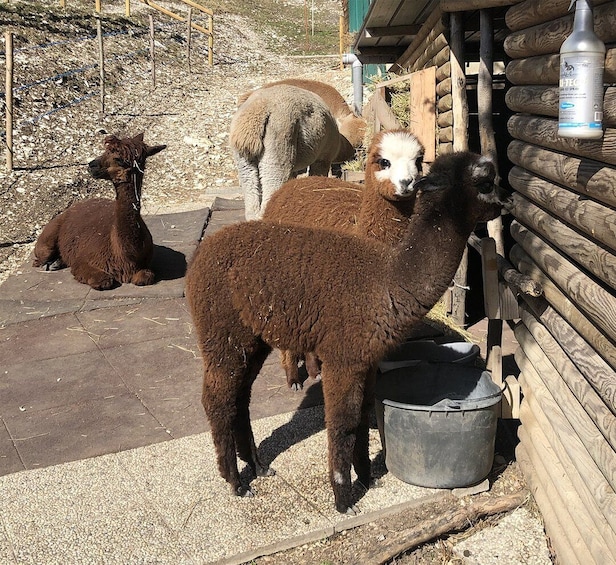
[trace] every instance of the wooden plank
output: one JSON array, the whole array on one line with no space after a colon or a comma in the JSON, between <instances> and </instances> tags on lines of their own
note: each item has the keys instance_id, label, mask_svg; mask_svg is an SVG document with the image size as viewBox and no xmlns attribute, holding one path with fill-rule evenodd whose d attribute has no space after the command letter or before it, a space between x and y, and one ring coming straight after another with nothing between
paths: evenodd
<instances>
[{"instance_id":1,"label":"wooden plank","mask_svg":"<svg viewBox=\"0 0 616 565\"><path fill-rule=\"evenodd\" d=\"M598 284L575 265L566 259L551 246L546 243L518 222L514 221L511 226L511 233L514 238L537 265L544 272L587 314L594 323L605 331L611 340L616 340L616 296L612 290L607 290Z\"/></svg>"},{"instance_id":2,"label":"wooden plank","mask_svg":"<svg viewBox=\"0 0 616 565\"><path fill-rule=\"evenodd\" d=\"M425 147L424 160L430 163L434 161L436 154L436 94L435 89L436 81L435 77L436 67L430 67L428 68L411 74L410 79L409 124L411 129Z\"/></svg>"},{"instance_id":3,"label":"wooden plank","mask_svg":"<svg viewBox=\"0 0 616 565\"><path fill-rule=\"evenodd\" d=\"M551 21L509 34L505 39L503 45L506 54L513 59L554 53L558 53L563 42L571 33L573 29L573 12L571 14ZM616 2L609 2L594 9L593 17L595 34L606 44L616 42Z\"/></svg>"},{"instance_id":4,"label":"wooden plank","mask_svg":"<svg viewBox=\"0 0 616 565\"><path fill-rule=\"evenodd\" d=\"M508 375L505 379L505 386L502 397L501 406L501 418L506 419L519 419L520 415L521 387L518 380L512 375Z\"/></svg>"},{"instance_id":5,"label":"wooden plank","mask_svg":"<svg viewBox=\"0 0 616 565\"><path fill-rule=\"evenodd\" d=\"M546 2L545 0L526 0L513 6L506 12L505 19L506 25L511 31L515 31L534 26L541 23L548 22L571 13L569 8L571 0L551 0ZM597 6L612 0L589 0L590 6Z\"/></svg>"},{"instance_id":6,"label":"wooden plank","mask_svg":"<svg viewBox=\"0 0 616 565\"><path fill-rule=\"evenodd\" d=\"M538 234L588 271L594 274L612 288L616 288L616 254L602 245L598 245L564 223L555 216L537 206L517 192L512 198L511 213L528 227Z\"/></svg>"},{"instance_id":7,"label":"wooden plank","mask_svg":"<svg viewBox=\"0 0 616 565\"><path fill-rule=\"evenodd\" d=\"M592 497L586 496L585 502L576 487L584 489L584 485L575 484L568 474L569 468L561 463L556 456L543 428L539 425L532 412L524 407L525 425L520 431L520 440L524 442L525 448L538 473L542 474L545 479L544 485L547 493L553 501L554 505L561 508L561 512L568 514L568 521L583 538L591 558L591 563L611 563L614 555L610 545L616 538L613 531L606 523L605 519L597 507ZM594 535L588 535L591 531Z\"/></svg>"},{"instance_id":8,"label":"wooden plank","mask_svg":"<svg viewBox=\"0 0 616 565\"><path fill-rule=\"evenodd\" d=\"M586 450L583 443L569 424L565 416L566 412L560 408L542 380L541 374L521 349L516 354L516 359L523 368L520 377L524 399L522 403L520 416L524 426L527 422L529 409L547 438L559 461L566 463L568 477L573 480L577 491L583 498L586 506L592 510L596 520L608 524L613 536L615 519L614 508L616 495Z\"/></svg>"},{"instance_id":9,"label":"wooden plank","mask_svg":"<svg viewBox=\"0 0 616 565\"><path fill-rule=\"evenodd\" d=\"M594 380L602 380L591 374L594 367L588 366L584 359L577 359L576 354L583 346L579 336L572 328L568 328L571 333L563 337L564 344L573 346L571 350L565 350L554 337L531 312L527 304L521 306L522 321L542 351L546 358L559 374L560 378L566 385L612 449L616 452L616 406L613 401L608 405L587 380L587 374ZM612 382L614 377L613 370L602 374L603 381L612 394L616 383ZM575 363L576 361L589 370L585 373L582 372ZM559 335L564 334L562 329Z\"/></svg>"},{"instance_id":10,"label":"wooden plank","mask_svg":"<svg viewBox=\"0 0 616 565\"><path fill-rule=\"evenodd\" d=\"M509 119L507 125L509 132L514 138L541 146L546 148L596 160L616 166L616 129L612 128L605 129L603 138L599 140L586 140L558 137L558 120L517 114Z\"/></svg>"},{"instance_id":11,"label":"wooden plank","mask_svg":"<svg viewBox=\"0 0 616 565\"><path fill-rule=\"evenodd\" d=\"M509 109L515 112L534 114L551 117L558 117L559 112L558 108L559 94L559 90L557 86L530 85L532 86L515 86L508 89L505 98L506 103ZM616 87L607 87L605 91L603 103L604 112L603 119L603 125L607 127L616 127Z\"/></svg>"},{"instance_id":12,"label":"wooden plank","mask_svg":"<svg viewBox=\"0 0 616 565\"><path fill-rule=\"evenodd\" d=\"M587 562L581 563L578 560L572 548L568 537L565 533L560 522L562 515L559 508L555 509L552 501L546 494L536 470L532 464L523 444L521 442L515 449L516 459L523 472L529 488L539 507L541 514L550 543L550 545L554 548L558 562L564 565L588 565Z\"/></svg>"},{"instance_id":13,"label":"wooden plank","mask_svg":"<svg viewBox=\"0 0 616 565\"><path fill-rule=\"evenodd\" d=\"M500 317L500 307L498 283L498 269L496 244L493 238L488 237L482 239L480 243L480 251L482 266L484 308L486 315L489 319L496 319Z\"/></svg>"},{"instance_id":14,"label":"wooden plank","mask_svg":"<svg viewBox=\"0 0 616 565\"><path fill-rule=\"evenodd\" d=\"M515 140L508 145L507 156L511 162L550 181L557 183L584 196L591 197L612 207L616 207L616 168L593 160L556 152L534 145Z\"/></svg>"},{"instance_id":15,"label":"wooden plank","mask_svg":"<svg viewBox=\"0 0 616 565\"><path fill-rule=\"evenodd\" d=\"M506 71L507 79L515 85L558 85L559 81L560 63L560 56L558 52L553 54L527 57L511 61L507 64ZM607 84L616 82L616 48L611 48L608 46L606 54L604 74L604 83Z\"/></svg>"},{"instance_id":16,"label":"wooden plank","mask_svg":"<svg viewBox=\"0 0 616 565\"><path fill-rule=\"evenodd\" d=\"M444 12L455 12L501 7L510 6L522 0L441 0L440 4L441 8Z\"/></svg>"},{"instance_id":17,"label":"wooden plank","mask_svg":"<svg viewBox=\"0 0 616 565\"><path fill-rule=\"evenodd\" d=\"M514 331L523 354L530 362L549 393L541 396L540 403L549 420L561 434L567 449L571 449L570 455L580 466L578 470L582 476L590 476L593 472L597 477L597 481L602 475L607 483L596 495L601 497L609 506L610 521L616 520L616 496L613 491L616 483L616 455L610 445L598 431L593 421L569 389L534 338L523 324L519 324ZM521 352L517 350L514 356L522 373L528 369L528 365ZM533 383L531 392L528 386L523 388L523 394L538 394L537 388L538 384ZM578 438L582 445L577 447L574 438Z\"/></svg>"},{"instance_id":18,"label":"wooden plank","mask_svg":"<svg viewBox=\"0 0 616 565\"><path fill-rule=\"evenodd\" d=\"M529 199L545 208L555 216L562 219L584 233L607 246L611 251L616 250L616 233L614 229L613 211L602 204L586 198L581 198L578 194L558 185L548 182L517 166L512 168L509 175L509 182L514 189ZM598 250L601 263L605 264L608 260L609 250L602 252ZM611 285L614 277L606 273L604 273ZM520 204L520 211L524 212L523 206L514 198L512 202ZM523 215L519 218L526 222ZM529 207L528 212L533 211Z\"/></svg>"},{"instance_id":19,"label":"wooden plank","mask_svg":"<svg viewBox=\"0 0 616 565\"><path fill-rule=\"evenodd\" d=\"M543 288L545 299L537 299L536 310L541 312L541 317L544 324L548 325L553 335L558 334L549 324L558 325L569 325L578 333L594 352L604 360L612 370L616 370L616 343L612 341L589 320L586 314L577 307L531 259L517 243L510 251L510 258L521 272L533 277ZM607 382L607 389L603 388L606 384L601 379L593 380L587 375L597 390L604 398L609 400L609 404L613 403L612 378ZM530 302L531 298L525 298L526 303Z\"/></svg>"}]
</instances>

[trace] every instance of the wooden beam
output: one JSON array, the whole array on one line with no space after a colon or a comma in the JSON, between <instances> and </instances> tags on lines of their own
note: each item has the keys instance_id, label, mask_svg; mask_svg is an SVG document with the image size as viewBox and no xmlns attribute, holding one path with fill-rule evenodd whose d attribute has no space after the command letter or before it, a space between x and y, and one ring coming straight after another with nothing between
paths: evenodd
<instances>
[{"instance_id":1,"label":"wooden beam","mask_svg":"<svg viewBox=\"0 0 616 565\"><path fill-rule=\"evenodd\" d=\"M507 6L511 6L522 0L441 0L440 3L441 10L444 12L458 12Z\"/></svg>"},{"instance_id":2,"label":"wooden beam","mask_svg":"<svg viewBox=\"0 0 616 565\"><path fill-rule=\"evenodd\" d=\"M372 27L367 27L366 30L371 37L380 37L403 36L413 36L417 34L421 28L421 24L414 25L394 26Z\"/></svg>"}]
</instances>

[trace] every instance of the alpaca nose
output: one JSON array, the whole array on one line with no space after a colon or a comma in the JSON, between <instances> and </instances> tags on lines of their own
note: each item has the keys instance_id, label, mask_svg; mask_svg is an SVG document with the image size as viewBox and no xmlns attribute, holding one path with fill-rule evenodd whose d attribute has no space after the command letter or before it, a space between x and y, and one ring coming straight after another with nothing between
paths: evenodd
<instances>
[{"instance_id":1,"label":"alpaca nose","mask_svg":"<svg viewBox=\"0 0 616 565\"><path fill-rule=\"evenodd\" d=\"M412 189L415 182L415 178L414 177L410 177L410 178L401 179L400 182L400 186L402 193L404 193L409 192L411 188Z\"/></svg>"}]
</instances>

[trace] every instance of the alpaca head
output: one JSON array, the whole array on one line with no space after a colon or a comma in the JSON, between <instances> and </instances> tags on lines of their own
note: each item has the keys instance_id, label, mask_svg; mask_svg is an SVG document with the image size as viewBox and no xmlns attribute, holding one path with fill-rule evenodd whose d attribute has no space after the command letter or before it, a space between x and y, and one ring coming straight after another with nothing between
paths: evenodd
<instances>
[{"instance_id":1,"label":"alpaca head","mask_svg":"<svg viewBox=\"0 0 616 565\"><path fill-rule=\"evenodd\" d=\"M107 136L104 141L105 152L100 156L89 163L89 171L94 178L110 180L115 183L131 182L133 177L142 178L146 159L164 149L166 145L149 146L143 142L144 133L140 133L133 137L121 139L113 135Z\"/></svg>"},{"instance_id":2,"label":"alpaca head","mask_svg":"<svg viewBox=\"0 0 616 565\"><path fill-rule=\"evenodd\" d=\"M397 200L407 198L414 195L416 191L415 186L421 175L424 151L422 144L410 131L403 129L381 131L376 134L373 139L367 159L366 168L366 184L370 184L374 188L385 198L389 200Z\"/></svg>"},{"instance_id":3,"label":"alpaca head","mask_svg":"<svg viewBox=\"0 0 616 565\"><path fill-rule=\"evenodd\" d=\"M436 199L448 204L459 215L466 217L473 225L477 222L492 220L500 215L503 207L507 205L509 198L509 194L499 186L495 184L496 174L496 168L491 159L471 152L459 152L440 156L433 163L429 173L417 182L416 187L420 194L419 203Z\"/></svg>"}]
</instances>

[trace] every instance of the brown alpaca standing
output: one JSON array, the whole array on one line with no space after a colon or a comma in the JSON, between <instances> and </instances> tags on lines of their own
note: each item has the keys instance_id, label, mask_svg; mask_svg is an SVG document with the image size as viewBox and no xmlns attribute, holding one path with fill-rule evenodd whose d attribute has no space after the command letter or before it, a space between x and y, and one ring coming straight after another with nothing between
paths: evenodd
<instances>
[{"instance_id":1,"label":"brown alpaca standing","mask_svg":"<svg viewBox=\"0 0 616 565\"><path fill-rule=\"evenodd\" d=\"M155 275L150 268L153 252L152 237L140 214L142 185L146 159L164 149L166 145L149 146L144 144L142 133L131 138L119 139L113 135L104 139L105 153L89 163L89 170L94 178L112 180L116 194L115 200L98 198L77 202L55 217L44 228L35 245L33 266L37 267L45 265L50 271L69 266L76 280L98 290L110 289L120 283L132 283L136 285L148 285L154 283Z\"/></svg>"},{"instance_id":2,"label":"brown alpaca standing","mask_svg":"<svg viewBox=\"0 0 616 565\"><path fill-rule=\"evenodd\" d=\"M372 402L377 363L400 344L446 290L457 268L468 238L477 223L498 217L502 206L494 180L496 171L490 160L467 152L437 158L429 175L418 181L418 209L401 242L394 247L371 239L335 231L257 221L232 225L201 241L186 275L186 294L191 310L204 365L202 401L211 426L221 476L230 484L233 493L243 496L252 494L249 485L241 483L236 456L247 462L256 475L269 475L273 472L259 460L251 426L249 408L251 387L272 348L314 352L322 361L322 377L329 450L329 476L338 512L356 514L351 485L351 464L355 468L360 484L370 486L370 461L368 449L369 412Z\"/></svg>"},{"instance_id":3,"label":"brown alpaca standing","mask_svg":"<svg viewBox=\"0 0 616 565\"><path fill-rule=\"evenodd\" d=\"M372 140L366 160L365 185L352 183L329 177L309 177L288 181L273 195L266 207L263 219L281 224L293 224L311 227L335 228L347 232L365 236L393 245L399 242L407 230L415 203L415 184L421 173L424 149L416 137L407 129L398 129L378 132ZM299 376L298 365L301 355L284 350L281 356L288 386L296 390L301 389L303 384ZM318 378L320 371L320 364L313 354L305 353L306 371L311 378Z\"/></svg>"}]
</instances>

